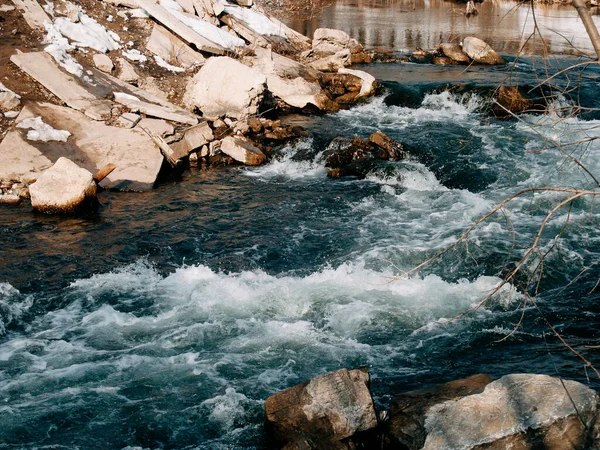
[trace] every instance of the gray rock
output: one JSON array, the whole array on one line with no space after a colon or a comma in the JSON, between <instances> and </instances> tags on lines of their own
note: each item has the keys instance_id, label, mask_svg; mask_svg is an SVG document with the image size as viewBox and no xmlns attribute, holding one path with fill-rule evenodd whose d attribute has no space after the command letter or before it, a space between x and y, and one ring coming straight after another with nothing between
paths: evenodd
<instances>
[{"instance_id":1,"label":"gray rock","mask_svg":"<svg viewBox=\"0 0 600 450\"><path fill-rule=\"evenodd\" d=\"M265 403L265 423L270 436L280 445L288 444L288 448L338 448L340 441L361 432L375 428L378 423L369 388L369 374L366 368L350 370L343 369L316 377L307 382L283 391L268 398Z\"/></svg>"},{"instance_id":2,"label":"gray rock","mask_svg":"<svg viewBox=\"0 0 600 450\"><path fill-rule=\"evenodd\" d=\"M53 166L45 171L29 188L32 207L39 211L47 213L67 213L74 212L86 202L96 198L97 187L90 172L78 166L69 159L60 157Z\"/></svg>"},{"instance_id":3,"label":"gray rock","mask_svg":"<svg viewBox=\"0 0 600 450\"><path fill-rule=\"evenodd\" d=\"M479 63L493 65L504 64L505 62L490 46L480 39L473 37L466 37L463 41L462 49L470 58Z\"/></svg>"}]
</instances>

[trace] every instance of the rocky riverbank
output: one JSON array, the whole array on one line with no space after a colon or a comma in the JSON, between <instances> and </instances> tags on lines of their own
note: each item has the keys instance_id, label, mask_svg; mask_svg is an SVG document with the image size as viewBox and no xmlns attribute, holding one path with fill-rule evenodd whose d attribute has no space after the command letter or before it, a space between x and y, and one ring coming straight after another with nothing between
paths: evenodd
<instances>
[{"instance_id":1,"label":"rocky riverbank","mask_svg":"<svg viewBox=\"0 0 600 450\"><path fill-rule=\"evenodd\" d=\"M369 73L347 68L356 64L390 59L386 55L366 51L361 44L341 30L319 28L311 38L303 36L248 1L230 3L211 0L126 0L86 1L76 4L63 0L44 6L32 0L2 6L3 67L0 71L0 99L2 138L0 145L0 203L15 204L30 196L28 187L61 158L66 158L91 176L110 165L112 169L95 180L101 189L142 190L152 188L161 174L195 164L218 167L231 164L259 165L268 161L285 142L307 135L303 128L280 123L280 113L320 114L349 107L374 94L378 83ZM435 62L500 64L504 62L489 46L475 38L466 38L464 46L442 46L433 57ZM48 212L73 212L80 206L70 201L43 206L34 198L34 208ZM72 172L58 171L63 174L54 183L55 190L70 183ZM341 174L340 167L332 167L332 177ZM89 198L82 191L75 198Z\"/></svg>"}]
</instances>

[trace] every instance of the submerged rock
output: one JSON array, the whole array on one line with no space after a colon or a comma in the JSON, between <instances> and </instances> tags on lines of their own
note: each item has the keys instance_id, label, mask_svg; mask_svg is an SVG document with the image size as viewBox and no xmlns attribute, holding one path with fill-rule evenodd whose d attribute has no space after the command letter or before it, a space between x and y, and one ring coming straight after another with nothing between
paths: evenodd
<instances>
[{"instance_id":1,"label":"submerged rock","mask_svg":"<svg viewBox=\"0 0 600 450\"><path fill-rule=\"evenodd\" d=\"M363 179L367 174L373 170L378 161L399 161L405 159L407 155L402 144L393 140L393 139L379 131L370 136L368 141L357 136L351 139L341 137L335 138L324 152L325 164L329 170L328 175L331 177L356 176Z\"/></svg>"},{"instance_id":2,"label":"submerged rock","mask_svg":"<svg viewBox=\"0 0 600 450\"><path fill-rule=\"evenodd\" d=\"M97 187L90 172L80 167L67 158L60 157L53 166L45 171L34 183L29 186L32 207L40 212L49 213L71 213L91 202L96 198Z\"/></svg>"},{"instance_id":3,"label":"submerged rock","mask_svg":"<svg viewBox=\"0 0 600 450\"><path fill-rule=\"evenodd\" d=\"M505 63L504 59L497 54L487 43L475 37L466 37L463 42L462 49L470 58L479 63L493 65L503 64Z\"/></svg>"},{"instance_id":4,"label":"submerged rock","mask_svg":"<svg viewBox=\"0 0 600 450\"><path fill-rule=\"evenodd\" d=\"M525 87L513 86L502 86L497 90L496 97L496 102L492 109L495 116L502 118L510 117L512 112L513 114L530 113L541 113L545 112L547 108L546 99L551 98L552 94L550 93L546 96L538 90L533 93Z\"/></svg>"},{"instance_id":5,"label":"submerged rock","mask_svg":"<svg viewBox=\"0 0 600 450\"><path fill-rule=\"evenodd\" d=\"M350 370L344 369L318 376L306 382L283 391L268 398L265 402L265 424L270 437L277 448L294 449L345 449L349 447L339 442L354 435L377 427L378 422L369 388L369 374L366 368Z\"/></svg>"},{"instance_id":6,"label":"submerged rock","mask_svg":"<svg viewBox=\"0 0 600 450\"><path fill-rule=\"evenodd\" d=\"M211 57L202 68L189 82L184 98L184 103L190 108L198 108L206 119L214 119L226 115L233 118L240 119L257 114L263 101L267 83L266 76L257 70L247 66L229 57Z\"/></svg>"}]
</instances>

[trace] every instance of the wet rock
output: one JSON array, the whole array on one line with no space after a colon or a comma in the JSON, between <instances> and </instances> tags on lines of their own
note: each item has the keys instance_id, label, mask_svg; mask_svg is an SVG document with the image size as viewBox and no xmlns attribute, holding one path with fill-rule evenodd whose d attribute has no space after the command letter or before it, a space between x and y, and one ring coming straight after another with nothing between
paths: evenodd
<instances>
[{"instance_id":1,"label":"wet rock","mask_svg":"<svg viewBox=\"0 0 600 450\"><path fill-rule=\"evenodd\" d=\"M96 196L97 187L90 172L80 167L67 158L60 157L53 166L45 171L29 188L32 207L40 212L49 213L71 213L94 200Z\"/></svg>"},{"instance_id":2,"label":"wet rock","mask_svg":"<svg viewBox=\"0 0 600 450\"><path fill-rule=\"evenodd\" d=\"M357 53L351 53L351 63L352 65L357 64L370 64L374 61L374 57L372 55L365 52L361 52Z\"/></svg>"},{"instance_id":3,"label":"wet rock","mask_svg":"<svg viewBox=\"0 0 600 450\"><path fill-rule=\"evenodd\" d=\"M342 95L348 92L360 92L362 85L362 79L355 75L348 73L326 73L322 75L321 84L334 96Z\"/></svg>"},{"instance_id":4,"label":"wet rock","mask_svg":"<svg viewBox=\"0 0 600 450\"><path fill-rule=\"evenodd\" d=\"M458 63L451 58L443 56L443 57L438 56L434 56L433 59L433 64L440 65L453 65Z\"/></svg>"},{"instance_id":5,"label":"wet rock","mask_svg":"<svg viewBox=\"0 0 600 450\"><path fill-rule=\"evenodd\" d=\"M107 55L103 54L94 54L93 59L94 65L100 70L104 72L109 73L114 70L114 65L111 59Z\"/></svg>"},{"instance_id":6,"label":"wet rock","mask_svg":"<svg viewBox=\"0 0 600 450\"><path fill-rule=\"evenodd\" d=\"M359 93L357 92L348 92L348 93L341 95L334 100L339 104L343 106L351 105L355 103L359 97Z\"/></svg>"},{"instance_id":7,"label":"wet rock","mask_svg":"<svg viewBox=\"0 0 600 450\"><path fill-rule=\"evenodd\" d=\"M479 63L492 65L503 64L506 62L486 43L475 37L466 37L463 42L463 51L473 60Z\"/></svg>"},{"instance_id":8,"label":"wet rock","mask_svg":"<svg viewBox=\"0 0 600 450\"><path fill-rule=\"evenodd\" d=\"M282 141L290 139L296 137L296 133L294 131L291 127L277 127L272 130L265 133L264 136L265 139Z\"/></svg>"},{"instance_id":9,"label":"wet rock","mask_svg":"<svg viewBox=\"0 0 600 450\"><path fill-rule=\"evenodd\" d=\"M319 376L270 397L265 401L265 425L269 436L277 446L289 449L345 449L349 447L340 442L355 435L377 427L378 422L369 389L369 374L366 368L350 370L344 369Z\"/></svg>"},{"instance_id":10,"label":"wet rock","mask_svg":"<svg viewBox=\"0 0 600 450\"><path fill-rule=\"evenodd\" d=\"M377 131L369 136L369 141L385 151L386 153L385 158L389 160L395 161L399 161L407 158L408 155L404 148L402 144L394 140L384 133L380 131Z\"/></svg>"},{"instance_id":11,"label":"wet rock","mask_svg":"<svg viewBox=\"0 0 600 450\"><path fill-rule=\"evenodd\" d=\"M518 86L502 86L497 90L496 100L499 104L494 104L493 111L495 116L503 118L511 116L510 112L517 114L528 112L542 112L546 110L546 106L544 102L537 102L533 99L528 97L520 90Z\"/></svg>"},{"instance_id":12,"label":"wet rock","mask_svg":"<svg viewBox=\"0 0 600 450\"><path fill-rule=\"evenodd\" d=\"M227 137L221 141L220 148L221 151L235 160L244 164L253 166L260 165L266 162L266 157L262 151L252 144L249 140L239 137Z\"/></svg>"},{"instance_id":13,"label":"wet rock","mask_svg":"<svg viewBox=\"0 0 600 450\"><path fill-rule=\"evenodd\" d=\"M446 383L432 388L406 392L393 397L388 413L389 419L385 426L385 448L401 448L409 450L418 450L422 449L427 437L427 432L425 425L427 411L434 405L448 401L454 401L466 396L481 393L492 380L488 375L480 374L471 377Z\"/></svg>"},{"instance_id":14,"label":"wet rock","mask_svg":"<svg viewBox=\"0 0 600 450\"><path fill-rule=\"evenodd\" d=\"M361 88L359 92L359 97L363 97L372 95L375 91L376 87L376 78L364 71L343 68L338 70L338 73L352 75L357 77L362 80L361 84Z\"/></svg>"},{"instance_id":15,"label":"wet rock","mask_svg":"<svg viewBox=\"0 0 600 450\"><path fill-rule=\"evenodd\" d=\"M455 61L461 63L469 63L470 59L468 55L464 52L460 44L456 43L442 43L440 46L441 51L446 57L450 58Z\"/></svg>"},{"instance_id":16,"label":"wet rock","mask_svg":"<svg viewBox=\"0 0 600 450\"><path fill-rule=\"evenodd\" d=\"M422 450L447 449L476 450L527 449L537 448L569 450L581 450L595 448L600 444L598 432L600 428L599 409L599 397L593 390L578 382L558 379L546 375L514 374L505 376L487 385L483 392L458 399L441 402L428 408L425 419L426 439Z\"/></svg>"},{"instance_id":17,"label":"wet rock","mask_svg":"<svg viewBox=\"0 0 600 450\"><path fill-rule=\"evenodd\" d=\"M257 114L263 101L267 81L265 75L229 57L211 57L202 68L189 82L184 98L184 103L191 108L198 108L203 114L205 118L213 119L226 115L238 119Z\"/></svg>"}]
</instances>

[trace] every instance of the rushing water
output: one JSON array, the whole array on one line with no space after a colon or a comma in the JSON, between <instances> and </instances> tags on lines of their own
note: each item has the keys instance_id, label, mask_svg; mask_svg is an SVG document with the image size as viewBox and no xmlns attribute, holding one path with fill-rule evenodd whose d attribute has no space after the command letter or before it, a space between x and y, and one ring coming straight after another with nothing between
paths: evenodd
<instances>
[{"instance_id":1,"label":"rushing water","mask_svg":"<svg viewBox=\"0 0 600 450\"><path fill-rule=\"evenodd\" d=\"M263 448L262 403L271 394L329 370L368 365L377 405L385 407L392 393L483 372L496 376L517 372L537 372L577 379L598 389L598 380L550 334L538 311L528 303L520 328L506 339L521 318L528 266L516 285L507 285L479 310L457 321L448 321L484 299L500 281L507 264L516 263L526 251L547 212L566 196L548 191L521 197L473 231L468 248L462 245L411 278L394 278L450 245L471 224L509 195L532 186L594 187L590 179L556 147L579 157L593 173L600 173L600 145L594 139L580 146L568 143L600 136L600 118L591 111L580 117L555 112L514 121L498 121L488 116L489 90L508 77L533 85L546 71L540 60L524 60L504 68L445 68L407 64L366 67L386 84L384 93L355 108L315 119L293 119L306 125L314 136L282 150L280 158L262 167L185 171L179 181L164 181L154 191L142 193L102 193L99 212L86 216L56 217L34 214L28 205L0 210L0 448L104 449L141 448ZM600 257L597 210L591 198L580 198L568 209L560 209L549 221L539 248L548 253L536 300L540 310L573 347L598 364L600 305L594 289L598 275L594 265L575 284L568 283ZM365 135L379 129L410 146L409 161L379 164L365 179L328 179L321 154L331 137ZM597 107L598 68L590 67L568 80L581 82L581 90L555 100L557 110L579 102ZM550 72L578 61L557 58ZM553 81L565 88L568 79L560 76Z\"/></svg>"}]
</instances>

